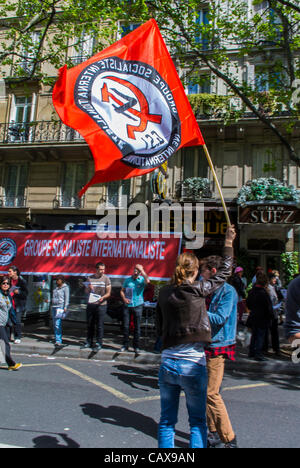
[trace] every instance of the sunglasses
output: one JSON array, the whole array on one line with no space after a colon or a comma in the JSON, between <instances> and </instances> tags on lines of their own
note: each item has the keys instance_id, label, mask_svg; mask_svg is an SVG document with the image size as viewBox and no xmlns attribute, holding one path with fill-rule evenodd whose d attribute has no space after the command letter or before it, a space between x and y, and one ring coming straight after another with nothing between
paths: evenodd
<instances>
[{"instance_id":1,"label":"sunglasses","mask_svg":"<svg viewBox=\"0 0 300 468\"><path fill-rule=\"evenodd\" d=\"M8 282L4 282L0 284L3 285L9 285L10 287L10 283Z\"/></svg>"}]
</instances>

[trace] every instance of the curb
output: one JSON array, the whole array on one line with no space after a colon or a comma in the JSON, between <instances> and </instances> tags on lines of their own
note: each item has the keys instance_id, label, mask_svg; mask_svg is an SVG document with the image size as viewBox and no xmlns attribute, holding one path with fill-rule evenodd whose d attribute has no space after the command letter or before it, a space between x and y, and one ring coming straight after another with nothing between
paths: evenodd
<instances>
[{"instance_id":1,"label":"curb","mask_svg":"<svg viewBox=\"0 0 300 468\"><path fill-rule=\"evenodd\" d=\"M114 348L104 347L98 353L88 349L82 349L78 346L70 345L66 345L56 350L54 346L48 343L37 343L31 342L29 343L24 341L20 344L11 344L12 356L20 354L44 356L55 358L68 358L101 361L126 362L126 363L155 365L159 366L161 361L161 355L148 351L143 351L137 356L133 351L119 352L119 348ZM257 362L243 357L237 356L237 361L226 361L226 371L246 372L254 374L283 374L293 376L300 376L300 365L294 364L290 362L272 359L262 362Z\"/></svg>"}]
</instances>

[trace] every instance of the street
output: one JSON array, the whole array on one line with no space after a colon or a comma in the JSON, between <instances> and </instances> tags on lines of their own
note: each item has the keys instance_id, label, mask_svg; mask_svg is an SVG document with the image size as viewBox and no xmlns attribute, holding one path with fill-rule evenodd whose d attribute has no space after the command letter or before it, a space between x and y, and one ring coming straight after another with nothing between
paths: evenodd
<instances>
[{"instance_id":1,"label":"street","mask_svg":"<svg viewBox=\"0 0 300 468\"><path fill-rule=\"evenodd\" d=\"M1 421L0 428L0 447L51 448L156 448L156 434L159 417L159 392L157 384L157 367L131 365L113 362L90 361L77 359L51 358L32 356L16 356L25 366L18 372L8 372L4 366L0 370L1 397L0 402ZM295 377L268 375L250 376L245 373L233 372L225 374L223 393L241 448L299 448L300 444L298 431L300 403L299 397L300 379ZM177 427L176 446L180 448L188 448L188 421L183 397L182 396Z\"/></svg>"}]
</instances>

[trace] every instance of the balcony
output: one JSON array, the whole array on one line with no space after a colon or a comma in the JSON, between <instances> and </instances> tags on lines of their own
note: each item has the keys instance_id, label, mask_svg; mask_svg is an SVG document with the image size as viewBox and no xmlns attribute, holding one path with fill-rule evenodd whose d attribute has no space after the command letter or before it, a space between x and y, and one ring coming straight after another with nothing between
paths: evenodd
<instances>
[{"instance_id":1,"label":"balcony","mask_svg":"<svg viewBox=\"0 0 300 468\"><path fill-rule=\"evenodd\" d=\"M53 200L53 209L70 208L75 209L79 209L84 207L85 199L85 197L80 198L76 195L72 196L70 195L65 195L63 194Z\"/></svg>"},{"instance_id":2,"label":"balcony","mask_svg":"<svg viewBox=\"0 0 300 468\"><path fill-rule=\"evenodd\" d=\"M22 196L4 196L0 197L0 208L26 208L26 197Z\"/></svg>"},{"instance_id":3,"label":"balcony","mask_svg":"<svg viewBox=\"0 0 300 468\"><path fill-rule=\"evenodd\" d=\"M23 123L0 123L0 144L9 145L13 145L18 144L22 145L27 144L56 143L79 142L84 142L83 137L75 130L65 125L60 121L35 121L37 122Z\"/></svg>"}]
</instances>

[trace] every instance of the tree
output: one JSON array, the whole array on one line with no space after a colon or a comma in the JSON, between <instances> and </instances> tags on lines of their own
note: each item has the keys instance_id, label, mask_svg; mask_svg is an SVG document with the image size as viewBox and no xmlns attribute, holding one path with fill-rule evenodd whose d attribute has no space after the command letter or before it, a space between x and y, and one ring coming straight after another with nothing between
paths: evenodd
<instances>
[{"instance_id":1,"label":"tree","mask_svg":"<svg viewBox=\"0 0 300 468\"><path fill-rule=\"evenodd\" d=\"M193 81L197 80L194 71L206 67L215 78L221 79L225 84L229 95L238 97L242 104L241 110L235 114L238 119L248 110L276 135L286 149L291 160L300 166L300 155L296 153L289 136L299 118L300 80L299 54L300 50L299 24L300 20L298 1L256 0L252 3L245 0L213 0L199 3L199 0L149 0L147 4L150 12L156 19L168 42L174 56L193 71ZM245 74L239 73L242 64L245 68ZM252 77L246 74L252 70Z\"/></svg>"},{"instance_id":2,"label":"tree","mask_svg":"<svg viewBox=\"0 0 300 468\"><path fill-rule=\"evenodd\" d=\"M144 0L17 0L0 0L0 63L6 83L10 84L28 82L34 79L39 79L46 83L54 79L45 71L43 65L51 65L56 69L65 64L74 65L71 61L68 62L67 58L71 49L77 51L83 50L87 44L88 38L92 38L93 46L89 52L89 56L115 41L118 21L126 16L134 17L136 10L142 16L145 11Z\"/></svg>"}]
</instances>

